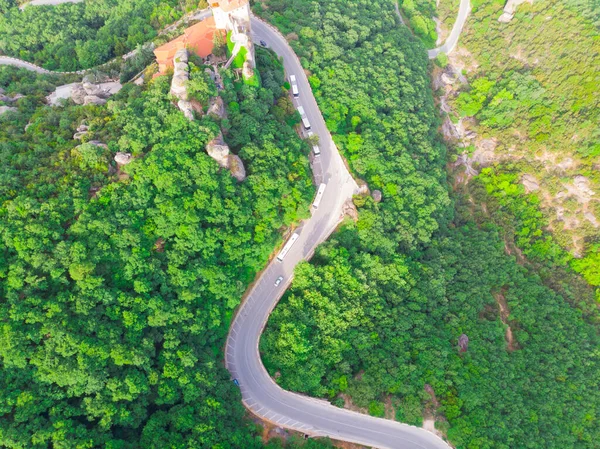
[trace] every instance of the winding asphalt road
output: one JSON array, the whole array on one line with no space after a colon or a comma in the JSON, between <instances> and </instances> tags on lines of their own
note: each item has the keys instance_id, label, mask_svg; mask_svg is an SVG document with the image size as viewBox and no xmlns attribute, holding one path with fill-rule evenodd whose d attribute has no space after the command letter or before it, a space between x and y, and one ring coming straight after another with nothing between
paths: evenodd
<instances>
[{"instance_id":1,"label":"winding asphalt road","mask_svg":"<svg viewBox=\"0 0 600 449\"><path fill-rule=\"evenodd\" d=\"M445 449L450 448L442 439L423 429L338 408L325 401L304 396L281 389L271 378L262 364L258 347L261 334L271 312L291 281L296 264L311 257L315 248L332 233L342 217L343 204L350 198L357 188L331 138L299 61L283 36L270 26L254 17L252 23L254 42L265 41L283 60L286 74L296 74L300 95L295 104L303 107L312 126L312 131L320 137L322 177L327 186L321 203L310 219L304 222L297 231L300 236L283 261L273 260L249 292L233 321L226 345L226 365L232 375L239 383L245 406L256 415L279 426L299 431L312 436L324 436L374 447L390 449ZM284 280L277 288L274 284L278 276L283 276Z\"/></svg>"},{"instance_id":2,"label":"winding asphalt road","mask_svg":"<svg viewBox=\"0 0 600 449\"><path fill-rule=\"evenodd\" d=\"M467 18L470 12L471 8L470 0L461 0L458 15L450 34L443 45L434 49L428 51L428 55L429 59L434 59L441 53L450 54L456 46Z\"/></svg>"}]
</instances>

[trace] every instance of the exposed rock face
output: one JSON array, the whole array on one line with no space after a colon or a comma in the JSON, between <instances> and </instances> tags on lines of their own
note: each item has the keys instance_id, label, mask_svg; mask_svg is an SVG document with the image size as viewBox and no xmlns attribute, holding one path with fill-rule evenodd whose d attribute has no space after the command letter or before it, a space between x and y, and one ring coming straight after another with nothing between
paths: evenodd
<instances>
[{"instance_id":1,"label":"exposed rock face","mask_svg":"<svg viewBox=\"0 0 600 449\"><path fill-rule=\"evenodd\" d=\"M246 171L242 160L237 155L231 154L228 146L224 141L222 134L218 134L220 135L207 144L206 148L208 155L216 161L220 167L229 169L233 177L235 177L240 182L246 179Z\"/></svg>"},{"instance_id":2,"label":"exposed rock face","mask_svg":"<svg viewBox=\"0 0 600 449\"><path fill-rule=\"evenodd\" d=\"M533 175L529 174L524 174L522 178L521 177L521 182L525 188L526 192L528 193L539 190L540 186L537 180Z\"/></svg>"},{"instance_id":3,"label":"exposed rock face","mask_svg":"<svg viewBox=\"0 0 600 449\"><path fill-rule=\"evenodd\" d=\"M10 102L11 103L16 101L19 99L24 97L24 95L20 94L12 95L14 96L10 97L6 95L4 95L4 91L3 91L1 92L0 93L0 101L6 102Z\"/></svg>"},{"instance_id":4,"label":"exposed rock face","mask_svg":"<svg viewBox=\"0 0 600 449\"><path fill-rule=\"evenodd\" d=\"M446 85L451 84L453 84L456 80L446 73L442 73L441 78L442 83Z\"/></svg>"},{"instance_id":5,"label":"exposed rock face","mask_svg":"<svg viewBox=\"0 0 600 449\"><path fill-rule=\"evenodd\" d=\"M237 179L240 182L246 180L246 171L242 161L238 155L230 154L228 160L229 164L229 168L233 177Z\"/></svg>"},{"instance_id":6,"label":"exposed rock face","mask_svg":"<svg viewBox=\"0 0 600 449\"><path fill-rule=\"evenodd\" d=\"M375 202L377 203L381 202L382 198L382 192L378 190L374 190L372 193L372 197Z\"/></svg>"},{"instance_id":7,"label":"exposed rock face","mask_svg":"<svg viewBox=\"0 0 600 449\"><path fill-rule=\"evenodd\" d=\"M88 142L89 144L101 147L107 149L108 149L108 145L105 143L96 140L92 140Z\"/></svg>"},{"instance_id":8,"label":"exposed rock face","mask_svg":"<svg viewBox=\"0 0 600 449\"><path fill-rule=\"evenodd\" d=\"M468 336L466 334L462 334L459 338L458 340L458 344L460 349L460 352L467 352L468 348L469 340Z\"/></svg>"},{"instance_id":9,"label":"exposed rock face","mask_svg":"<svg viewBox=\"0 0 600 449\"><path fill-rule=\"evenodd\" d=\"M190 121L194 120L193 110L194 110L193 106L191 102L186 100L179 100L177 104L179 108L183 113L186 118Z\"/></svg>"},{"instance_id":10,"label":"exposed rock face","mask_svg":"<svg viewBox=\"0 0 600 449\"><path fill-rule=\"evenodd\" d=\"M1 115L7 112L12 111L17 111L17 108L5 106L0 106L0 115Z\"/></svg>"},{"instance_id":11,"label":"exposed rock face","mask_svg":"<svg viewBox=\"0 0 600 449\"><path fill-rule=\"evenodd\" d=\"M48 96L47 100L50 105L57 105L61 99L66 99L71 98L77 104L105 104L107 98L116 93L123 87L119 82L107 82L99 84L93 84L88 81L80 83L73 83L57 87L54 93ZM88 79L87 76L84 80Z\"/></svg>"},{"instance_id":12,"label":"exposed rock face","mask_svg":"<svg viewBox=\"0 0 600 449\"><path fill-rule=\"evenodd\" d=\"M123 166L129 164L133 159L131 153L117 152L117 153L114 158L115 162L120 166Z\"/></svg>"},{"instance_id":13,"label":"exposed rock face","mask_svg":"<svg viewBox=\"0 0 600 449\"><path fill-rule=\"evenodd\" d=\"M171 85L170 93L178 99L177 105L187 119L191 121L194 120L193 109L193 105L188 100L188 95L187 86L189 78L188 54L186 49L181 49L176 52L174 58L174 72Z\"/></svg>"},{"instance_id":14,"label":"exposed rock face","mask_svg":"<svg viewBox=\"0 0 600 449\"><path fill-rule=\"evenodd\" d=\"M224 142L222 134L218 134L220 135L207 144L206 148L208 155L214 159L221 167L225 168L229 168L229 160L230 150L226 143Z\"/></svg>"},{"instance_id":15,"label":"exposed rock face","mask_svg":"<svg viewBox=\"0 0 600 449\"><path fill-rule=\"evenodd\" d=\"M103 105L105 104L107 100L94 95L86 95L84 98L83 104L86 105L91 105L89 104L96 105Z\"/></svg>"},{"instance_id":16,"label":"exposed rock face","mask_svg":"<svg viewBox=\"0 0 600 449\"><path fill-rule=\"evenodd\" d=\"M208 114L212 114L216 116L221 119L225 118L226 112L223 100L221 97L214 97L210 99L210 101L208 110Z\"/></svg>"}]
</instances>

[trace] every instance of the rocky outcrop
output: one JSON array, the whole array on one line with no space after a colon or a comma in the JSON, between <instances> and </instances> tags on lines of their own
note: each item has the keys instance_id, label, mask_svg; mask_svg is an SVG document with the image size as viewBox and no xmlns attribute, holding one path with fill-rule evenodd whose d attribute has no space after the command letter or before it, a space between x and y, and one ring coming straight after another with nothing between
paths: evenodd
<instances>
[{"instance_id":1,"label":"rocky outcrop","mask_svg":"<svg viewBox=\"0 0 600 449\"><path fill-rule=\"evenodd\" d=\"M207 154L217 162L220 167L229 169L233 177L240 181L240 182L246 179L246 171L243 162L239 156L230 153L228 145L224 141L222 133L206 145Z\"/></svg>"},{"instance_id":2,"label":"rocky outcrop","mask_svg":"<svg viewBox=\"0 0 600 449\"><path fill-rule=\"evenodd\" d=\"M193 107L192 103L188 99L188 94L187 87L189 79L188 53L186 49L181 49L176 52L174 58L174 72L171 85L170 93L178 99L177 105L187 119L191 121L194 120Z\"/></svg>"},{"instance_id":3,"label":"rocky outcrop","mask_svg":"<svg viewBox=\"0 0 600 449\"><path fill-rule=\"evenodd\" d=\"M229 155L228 162L229 168L233 177L237 179L240 182L246 180L246 171L243 162L239 156L231 154L233 155Z\"/></svg>"},{"instance_id":4,"label":"rocky outcrop","mask_svg":"<svg viewBox=\"0 0 600 449\"><path fill-rule=\"evenodd\" d=\"M371 195L374 201L377 203L381 202L382 198L382 192L379 190L374 190Z\"/></svg>"},{"instance_id":5,"label":"rocky outcrop","mask_svg":"<svg viewBox=\"0 0 600 449\"><path fill-rule=\"evenodd\" d=\"M212 158L223 168L229 168L229 160L230 150L228 146L224 141L222 133L206 145L207 154Z\"/></svg>"},{"instance_id":6,"label":"rocky outcrop","mask_svg":"<svg viewBox=\"0 0 600 449\"><path fill-rule=\"evenodd\" d=\"M16 94L12 96L9 96L5 95L5 90L0 88L0 101L10 103L17 101L19 99L24 97L24 95L20 94Z\"/></svg>"},{"instance_id":7,"label":"rocky outcrop","mask_svg":"<svg viewBox=\"0 0 600 449\"><path fill-rule=\"evenodd\" d=\"M98 84L94 84L89 81L90 78L86 77L82 83L73 83L57 87L55 91L47 97L48 104L55 106L58 105L61 99L72 99L77 105L86 105L91 104L100 105L105 104L107 99L111 96L119 92L122 86L119 82L106 82Z\"/></svg>"},{"instance_id":8,"label":"rocky outcrop","mask_svg":"<svg viewBox=\"0 0 600 449\"><path fill-rule=\"evenodd\" d=\"M11 111L17 111L17 108L5 106L0 106L0 115L4 114Z\"/></svg>"},{"instance_id":9,"label":"rocky outcrop","mask_svg":"<svg viewBox=\"0 0 600 449\"><path fill-rule=\"evenodd\" d=\"M208 111L208 115L214 115L219 118L222 119L226 117L226 111L224 103L222 97L214 97L210 99Z\"/></svg>"},{"instance_id":10,"label":"rocky outcrop","mask_svg":"<svg viewBox=\"0 0 600 449\"><path fill-rule=\"evenodd\" d=\"M114 158L115 162L117 163L119 167L129 164L133 159L131 153L119 152L117 152Z\"/></svg>"}]
</instances>

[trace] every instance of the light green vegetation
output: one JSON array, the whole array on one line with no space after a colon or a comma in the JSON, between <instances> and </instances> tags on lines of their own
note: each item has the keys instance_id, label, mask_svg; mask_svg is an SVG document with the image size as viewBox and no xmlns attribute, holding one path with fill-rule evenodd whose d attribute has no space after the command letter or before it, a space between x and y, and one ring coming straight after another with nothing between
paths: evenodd
<instances>
[{"instance_id":1,"label":"light green vegetation","mask_svg":"<svg viewBox=\"0 0 600 449\"><path fill-rule=\"evenodd\" d=\"M560 247L583 260L572 260L571 265L593 285L598 285L598 239L600 235L600 202L595 198L600 192L598 161L600 154L600 71L600 30L597 25L598 10L593 9L593 3L548 1L520 4L514 18L508 25L496 21L502 12L503 2L487 2L477 1L462 41L471 56L457 58L459 65L464 64L469 82L451 102L457 115L467 119L467 127L494 144L495 148L487 164L493 164L494 168L486 182L494 184L494 196L502 195L516 200L514 186L526 173L532 181L537 209L543 212L535 228L549 232ZM505 174L510 174L510 182L503 182ZM525 189L520 189L518 195L525 196Z\"/></svg>"}]
</instances>

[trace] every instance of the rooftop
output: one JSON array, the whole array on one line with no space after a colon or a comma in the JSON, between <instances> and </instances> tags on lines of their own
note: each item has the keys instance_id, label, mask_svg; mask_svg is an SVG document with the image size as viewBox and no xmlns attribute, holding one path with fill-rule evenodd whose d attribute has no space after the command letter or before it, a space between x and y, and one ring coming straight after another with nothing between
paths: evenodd
<instances>
[{"instance_id":1,"label":"rooftop","mask_svg":"<svg viewBox=\"0 0 600 449\"><path fill-rule=\"evenodd\" d=\"M155 49L154 52L160 65L161 62L166 63L168 59L172 59L176 51L183 48L187 48L203 58L205 58L212 53L214 45L214 35L216 31L215 21L212 16L186 29L182 35L175 39Z\"/></svg>"}]
</instances>

